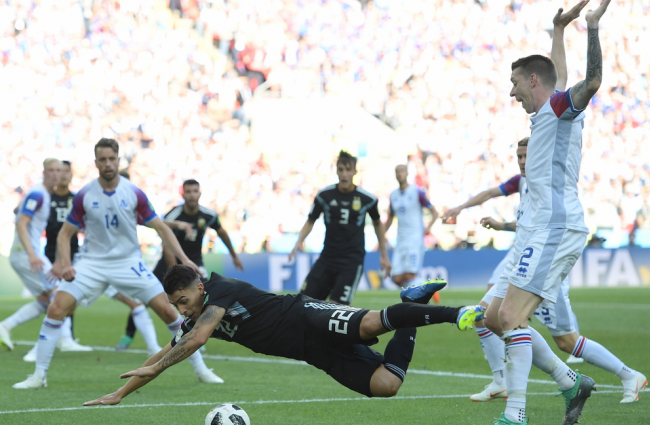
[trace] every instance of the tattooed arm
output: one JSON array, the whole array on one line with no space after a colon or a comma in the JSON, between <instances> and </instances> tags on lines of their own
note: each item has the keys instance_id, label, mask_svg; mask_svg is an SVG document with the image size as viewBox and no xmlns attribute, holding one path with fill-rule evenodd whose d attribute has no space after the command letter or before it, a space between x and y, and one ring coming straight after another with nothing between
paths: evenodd
<instances>
[{"instance_id":1,"label":"tattooed arm","mask_svg":"<svg viewBox=\"0 0 650 425\"><path fill-rule=\"evenodd\" d=\"M159 373L185 359L191 355L207 342L210 336L220 322L226 311L223 307L208 305L201 314L191 331L184 335L170 351L159 361L154 366L159 368ZM122 377L133 376L125 373Z\"/></svg>"},{"instance_id":2,"label":"tattooed arm","mask_svg":"<svg viewBox=\"0 0 650 425\"><path fill-rule=\"evenodd\" d=\"M94 400L83 403L84 406L101 405L115 405L120 403L122 399L131 393L155 379L155 376L139 377L141 376L133 376L129 381L116 391ZM165 356L172 348L169 342L161 351L151 357L144 363L143 368L153 365Z\"/></svg>"},{"instance_id":3,"label":"tattooed arm","mask_svg":"<svg viewBox=\"0 0 650 425\"><path fill-rule=\"evenodd\" d=\"M170 342L161 351L150 358L141 368L122 374L121 378L131 377L127 383L115 392L95 400L84 403L84 406L99 405L112 405L120 403L124 397L153 380L167 368L187 358L205 344L210 336L221 320L226 311L223 307L207 306L200 316L192 330L183 336L172 349Z\"/></svg>"},{"instance_id":4,"label":"tattooed arm","mask_svg":"<svg viewBox=\"0 0 650 425\"><path fill-rule=\"evenodd\" d=\"M558 78L556 84L555 89L559 91L565 91L568 77L564 41L564 29L574 20L579 17L581 11L587 4L589 0L582 0L567 12L563 14L563 8L559 9L553 20L554 25L552 43L551 58L555 65L557 70Z\"/></svg>"},{"instance_id":5,"label":"tattooed arm","mask_svg":"<svg viewBox=\"0 0 650 425\"><path fill-rule=\"evenodd\" d=\"M592 97L598 90L602 81L602 55L598 31L599 20L606 10L611 0L603 0L599 7L595 10L589 10L586 15L588 34L588 42L587 65L586 76L585 80L581 81L571 89L571 99L576 109L583 109L587 107Z\"/></svg>"},{"instance_id":6,"label":"tattooed arm","mask_svg":"<svg viewBox=\"0 0 650 425\"><path fill-rule=\"evenodd\" d=\"M511 222L508 222L504 223L504 229L502 230L507 231L516 232L517 222L515 221Z\"/></svg>"},{"instance_id":7,"label":"tattooed arm","mask_svg":"<svg viewBox=\"0 0 650 425\"><path fill-rule=\"evenodd\" d=\"M141 377L155 377L169 367L182 361L191 355L207 342L208 339L221 320L226 311L224 308L210 305L205 308L191 331L186 334L159 360L153 364L121 375L121 379L134 376Z\"/></svg>"}]
</instances>

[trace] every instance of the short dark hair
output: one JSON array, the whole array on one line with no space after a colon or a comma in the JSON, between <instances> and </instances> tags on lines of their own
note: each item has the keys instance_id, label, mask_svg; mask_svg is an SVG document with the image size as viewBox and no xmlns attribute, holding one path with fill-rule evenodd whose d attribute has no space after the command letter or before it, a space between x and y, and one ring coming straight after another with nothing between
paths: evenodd
<instances>
[{"instance_id":1,"label":"short dark hair","mask_svg":"<svg viewBox=\"0 0 650 425\"><path fill-rule=\"evenodd\" d=\"M200 186L199 182L197 180L193 179L189 179L185 181L184 181L182 186L183 186L184 190L186 186L191 185L195 185Z\"/></svg>"},{"instance_id":2,"label":"short dark hair","mask_svg":"<svg viewBox=\"0 0 650 425\"><path fill-rule=\"evenodd\" d=\"M71 162L67 160L63 160L62 162L61 160L62 164L67 165L71 170L72 166L71 168Z\"/></svg>"},{"instance_id":3,"label":"short dark hair","mask_svg":"<svg viewBox=\"0 0 650 425\"><path fill-rule=\"evenodd\" d=\"M534 73L539 78L542 84L550 88L554 88L556 84L558 76L556 67L551 59L542 55L532 55L519 59L511 64L513 73L516 69L520 68L523 75L527 78Z\"/></svg>"},{"instance_id":4,"label":"short dark hair","mask_svg":"<svg viewBox=\"0 0 650 425\"><path fill-rule=\"evenodd\" d=\"M127 169L120 169L118 173L123 177L127 179L128 180L130 180L130 174Z\"/></svg>"},{"instance_id":5,"label":"short dark hair","mask_svg":"<svg viewBox=\"0 0 650 425\"><path fill-rule=\"evenodd\" d=\"M163 287L166 294L171 295L176 292L187 288L198 279L198 275L196 271L189 266L181 265L174 265L168 269L163 278Z\"/></svg>"},{"instance_id":6,"label":"short dark hair","mask_svg":"<svg viewBox=\"0 0 650 425\"><path fill-rule=\"evenodd\" d=\"M116 154L119 154L119 146L117 142L113 139L106 138L102 138L97 143L94 148L95 156L96 156L98 147L99 148L109 148L113 149Z\"/></svg>"},{"instance_id":7,"label":"short dark hair","mask_svg":"<svg viewBox=\"0 0 650 425\"><path fill-rule=\"evenodd\" d=\"M525 137L518 142L518 146L528 146L529 137Z\"/></svg>"},{"instance_id":8,"label":"short dark hair","mask_svg":"<svg viewBox=\"0 0 650 425\"><path fill-rule=\"evenodd\" d=\"M341 150L337 159L337 166L340 162L340 164L350 164L353 169L356 168L357 158L348 152L344 150Z\"/></svg>"}]
</instances>

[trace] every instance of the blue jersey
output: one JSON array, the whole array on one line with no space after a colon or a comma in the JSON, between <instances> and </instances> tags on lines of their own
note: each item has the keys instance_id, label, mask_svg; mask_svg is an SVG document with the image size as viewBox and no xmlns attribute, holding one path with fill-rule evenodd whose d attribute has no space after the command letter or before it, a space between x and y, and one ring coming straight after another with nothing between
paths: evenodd
<instances>
[{"instance_id":1,"label":"blue jersey","mask_svg":"<svg viewBox=\"0 0 650 425\"><path fill-rule=\"evenodd\" d=\"M39 253L41 245L40 240L48 222L50 211L50 194L46 187L41 183L30 189L20 202L16 215L16 224L21 215L26 215L32 218L27 227L30 244L35 253ZM18 252L25 251L16 230L12 247L12 252Z\"/></svg>"},{"instance_id":2,"label":"blue jersey","mask_svg":"<svg viewBox=\"0 0 650 425\"><path fill-rule=\"evenodd\" d=\"M142 257L137 237L136 227L140 219L143 225L157 216L144 193L127 179L121 177L118 185L114 191L110 192L104 191L98 180L93 180L74 196L72 210L67 218L68 222L80 228L85 228L85 240L77 255L81 258L97 260L110 260L123 259L131 257Z\"/></svg>"}]
</instances>

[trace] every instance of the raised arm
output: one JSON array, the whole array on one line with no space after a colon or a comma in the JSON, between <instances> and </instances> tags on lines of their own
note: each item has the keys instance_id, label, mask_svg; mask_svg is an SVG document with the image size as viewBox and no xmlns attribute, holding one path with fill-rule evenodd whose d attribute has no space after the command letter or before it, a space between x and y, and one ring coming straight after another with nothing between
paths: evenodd
<instances>
[{"instance_id":1,"label":"raised arm","mask_svg":"<svg viewBox=\"0 0 650 425\"><path fill-rule=\"evenodd\" d=\"M444 221L451 219L456 218L462 210L471 207L479 205L494 197L503 196L504 194L499 187L494 187L481 192L467 201L461 205L448 210L442 215L441 219Z\"/></svg>"},{"instance_id":2,"label":"raised arm","mask_svg":"<svg viewBox=\"0 0 650 425\"><path fill-rule=\"evenodd\" d=\"M585 80L578 82L571 90L571 98L573 105L576 109L583 109L587 107L591 99L599 89L602 81L602 55L599 38L598 28L600 19L606 10L611 0L603 0L600 5L596 10L589 10L586 15L588 38L587 67Z\"/></svg>"},{"instance_id":3,"label":"raised arm","mask_svg":"<svg viewBox=\"0 0 650 425\"><path fill-rule=\"evenodd\" d=\"M147 222L146 225L157 231L162 240L165 247L170 249L175 256L180 260L182 264L190 266L202 276L202 273L197 265L192 262L183 251L177 239L168 225L163 222L159 217L155 217Z\"/></svg>"},{"instance_id":4,"label":"raised arm","mask_svg":"<svg viewBox=\"0 0 650 425\"><path fill-rule=\"evenodd\" d=\"M569 23L579 17L581 11L587 4L589 0L582 0L565 14L562 8L559 9L553 20L554 27L552 43L551 58L555 65L557 70L558 77L555 89L559 91L565 91L568 77L564 41L564 30Z\"/></svg>"}]
</instances>

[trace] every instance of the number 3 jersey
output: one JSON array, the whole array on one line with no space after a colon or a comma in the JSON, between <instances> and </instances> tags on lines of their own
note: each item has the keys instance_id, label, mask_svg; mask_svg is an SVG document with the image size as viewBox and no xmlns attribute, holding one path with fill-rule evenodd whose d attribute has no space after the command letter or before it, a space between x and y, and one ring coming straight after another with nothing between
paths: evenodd
<instances>
[{"instance_id":1,"label":"number 3 jersey","mask_svg":"<svg viewBox=\"0 0 650 425\"><path fill-rule=\"evenodd\" d=\"M344 193L338 190L337 185L331 185L321 190L316 196L311 210L308 216L309 220L316 221L323 213L326 230L324 245L320 258L333 262L346 264L353 263L362 263L365 256L365 236L364 232L366 212L374 222L380 219L377 204L377 197L357 186L352 192Z\"/></svg>"},{"instance_id":2,"label":"number 3 jersey","mask_svg":"<svg viewBox=\"0 0 650 425\"><path fill-rule=\"evenodd\" d=\"M262 290L246 282L212 273L209 280L203 280L205 287L205 297L203 309L211 305L225 308L226 313L210 337L240 344L258 353L285 357L299 360L303 360L304 341L306 328L302 319L305 301L312 299L298 295L276 295ZM173 347L183 335L193 329L194 323L191 319L186 318L179 331L171 342Z\"/></svg>"},{"instance_id":3,"label":"number 3 jersey","mask_svg":"<svg viewBox=\"0 0 650 425\"><path fill-rule=\"evenodd\" d=\"M132 257L142 257L137 237L136 227L140 216L144 225L157 216L145 194L128 180L120 176L120 180L115 190L110 192L104 191L97 179L86 185L73 199L72 210L67 218L68 222L80 228L85 228L85 237L84 244L80 247L78 257L93 260L114 260Z\"/></svg>"}]
</instances>

